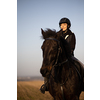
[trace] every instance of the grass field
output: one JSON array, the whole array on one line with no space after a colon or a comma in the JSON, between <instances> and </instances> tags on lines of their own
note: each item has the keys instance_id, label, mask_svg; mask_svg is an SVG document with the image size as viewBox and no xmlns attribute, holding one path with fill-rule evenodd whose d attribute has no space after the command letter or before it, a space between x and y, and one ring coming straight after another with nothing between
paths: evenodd
<instances>
[{"instance_id":1,"label":"grass field","mask_svg":"<svg viewBox=\"0 0 100 100\"><path fill-rule=\"evenodd\" d=\"M17 100L53 100L53 99L49 93L50 92L46 92L45 94L42 94L39 90L40 87L43 83L43 81L18 81L17 84ZM84 92L82 92L80 96L80 100L84 100Z\"/></svg>"}]
</instances>

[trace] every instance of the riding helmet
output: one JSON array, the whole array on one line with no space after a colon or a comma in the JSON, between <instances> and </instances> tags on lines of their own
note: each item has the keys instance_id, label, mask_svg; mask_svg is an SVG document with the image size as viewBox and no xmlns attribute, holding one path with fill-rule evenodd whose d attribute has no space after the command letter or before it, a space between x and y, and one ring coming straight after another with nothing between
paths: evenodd
<instances>
[{"instance_id":1,"label":"riding helmet","mask_svg":"<svg viewBox=\"0 0 100 100\"><path fill-rule=\"evenodd\" d=\"M69 29L71 27L71 23L69 19L67 18L62 18L59 22L59 26L63 23L67 23L69 25Z\"/></svg>"}]
</instances>

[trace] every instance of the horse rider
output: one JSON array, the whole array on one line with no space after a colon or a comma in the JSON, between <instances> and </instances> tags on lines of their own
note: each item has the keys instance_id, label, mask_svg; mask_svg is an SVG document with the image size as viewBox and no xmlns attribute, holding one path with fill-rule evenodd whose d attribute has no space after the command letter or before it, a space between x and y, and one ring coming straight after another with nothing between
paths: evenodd
<instances>
[{"instance_id":1,"label":"horse rider","mask_svg":"<svg viewBox=\"0 0 100 100\"><path fill-rule=\"evenodd\" d=\"M79 63L82 67L85 66L81 63L83 62L81 62L76 58L74 57L74 53L76 42L75 34L70 30L71 24L70 20L67 18L62 18L59 22L59 24L60 30L61 28L63 32L62 32L61 36L66 40L69 45L71 50L71 56L72 54L71 59L71 61L75 61ZM44 95L45 91L48 91L48 81L47 83L48 80L45 76L44 80L44 84L41 86L40 90Z\"/></svg>"}]
</instances>

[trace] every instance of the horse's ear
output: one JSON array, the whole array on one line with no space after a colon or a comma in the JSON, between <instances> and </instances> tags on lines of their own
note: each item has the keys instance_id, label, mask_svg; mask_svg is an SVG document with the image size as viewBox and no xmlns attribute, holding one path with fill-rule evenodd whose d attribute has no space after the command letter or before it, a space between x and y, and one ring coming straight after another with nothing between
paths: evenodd
<instances>
[{"instance_id":1,"label":"horse's ear","mask_svg":"<svg viewBox=\"0 0 100 100\"><path fill-rule=\"evenodd\" d=\"M41 27L41 32L44 37L44 33L45 33L43 29Z\"/></svg>"}]
</instances>

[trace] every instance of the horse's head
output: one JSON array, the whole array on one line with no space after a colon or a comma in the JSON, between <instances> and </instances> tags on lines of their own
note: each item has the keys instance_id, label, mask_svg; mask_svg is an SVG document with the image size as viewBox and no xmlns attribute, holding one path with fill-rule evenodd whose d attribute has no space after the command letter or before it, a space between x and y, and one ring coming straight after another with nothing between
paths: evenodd
<instances>
[{"instance_id":1,"label":"horse's head","mask_svg":"<svg viewBox=\"0 0 100 100\"><path fill-rule=\"evenodd\" d=\"M57 39L56 41L56 35L57 35L55 30L52 30L48 29L45 31L44 31L41 29L43 40L44 38L44 41L41 47L41 48L43 52L43 59L42 66L40 70L41 73L43 77L48 76L51 69L55 62L57 55L57 50L58 52L59 43Z\"/></svg>"},{"instance_id":2,"label":"horse's head","mask_svg":"<svg viewBox=\"0 0 100 100\"><path fill-rule=\"evenodd\" d=\"M58 32L58 35L55 30L52 30L48 29L45 31L44 31L41 29L43 40L44 38L44 41L41 47L41 48L43 52L43 59L42 66L40 70L41 73L43 77L48 77L53 66L56 62L57 61L58 53L58 51L60 55L62 51L61 43L61 40L65 40L63 39L61 39L61 34L62 30Z\"/></svg>"}]
</instances>

